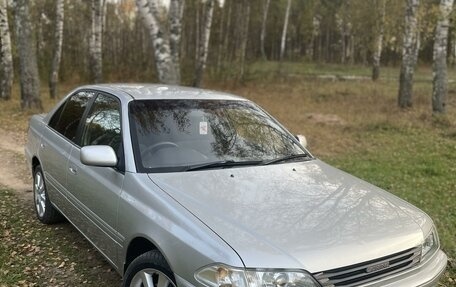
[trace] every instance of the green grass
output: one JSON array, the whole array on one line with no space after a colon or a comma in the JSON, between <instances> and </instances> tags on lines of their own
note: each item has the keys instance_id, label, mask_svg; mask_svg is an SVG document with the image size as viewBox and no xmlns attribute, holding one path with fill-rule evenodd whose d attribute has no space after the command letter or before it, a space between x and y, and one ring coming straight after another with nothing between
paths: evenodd
<instances>
[{"instance_id":1,"label":"green grass","mask_svg":"<svg viewBox=\"0 0 456 287\"><path fill-rule=\"evenodd\" d=\"M456 116L456 101L453 90L449 95L448 112L445 116L433 116L431 112L431 84L425 81L416 83L414 89L414 105L412 109L401 110L397 106L397 81L388 81L383 79L376 83L369 81L321 81L304 78L277 79L269 81L255 80L241 87L231 88L232 92L245 96L259 103L294 133L307 135L310 150L318 157L352 174L391 192L415 205L430 215L436 224L440 237L442 248L449 257L449 265L440 286L456 286ZM333 121L331 117L337 117L338 121Z\"/></svg>"},{"instance_id":2,"label":"green grass","mask_svg":"<svg viewBox=\"0 0 456 287\"><path fill-rule=\"evenodd\" d=\"M287 77L314 77L324 75L347 76L354 76L370 78L372 74L372 67L369 65L348 65L308 62L301 61L293 62L285 62L281 63L274 61L258 61L248 65L248 79L251 80L273 79L280 75ZM428 66L418 66L414 75L415 82L431 82L432 78L432 67ZM399 68L397 67L387 66L389 67L381 67L380 80L397 81L399 77ZM456 75L456 70L449 68L448 73L450 80Z\"/></svg>"},{"instance_id":3,"label":"green grass","mask_svg":"<svg viewBox=\"0 0 456 287\"><path fill-rule=\"evenodd\" d=\"M389 191L419 207L433 218L439 232L442 248L449 257L449 265L440 286L456 286L456 276L456 83L449 83L448 115L438 117L431 115L431 68L419 67L416 74L417 81L414 87L414 105L412 109L402 110L397 108L398 68L383 68L380 81L374 83L370 81L338 81L316 80L312 76L324 74L370 76L370 67L362 66L323 65L303 63L283 63L283 74L277 75L278 64L274 62L257 62L248 67L247 81L242 86L218 81L209 83L209 88L231 92L253 100L262 106L294 133L306 135L310 149L316 156L350 173ZM28 280L43 285L49 284L49 276L42 279L27 275L23 271L28 264L40 268L38 264L26 256L13 266L9 265L14 259L10 253L25 254L29 250L20 244L35 240L35 246L44 246L38 258L68 258L68 262L76 262L74 273L90 280L94 285L101 280L98 273L106 275L113 280L119 279L111 273L98 271L110 268L97 252L68 224L59 225L57 230L37 223L30 206L25 206L9 192L0 191L0 233L5 219L12 233L16 234L12 243L0 244L0 286L13 284L21 280ZM14 99L8 103L0 102L0 128L25 134L28 118L33 112L20 110L16 86ZM43 90L45 112L54 105ZM57 268L52 264L40 269L42 275L51 273ZM77 85L66 85L60 89L66 92ZM456 70L449 70L450 80L456 76ZM3 276L5 269L9 273Z\"/></svg>"},{"instance_id":4,"label":"green grass","mask_svg":"<svg viewBox=\"0 0 456 287\"><path fill-rule=\"evenodd\" d=\"M450 258L450 264L444 282L450 286L455 282L450 280L456 278L455 262L456 250L456 200L456 141L430 130L387 125L381 126L375 125L357 134L358 141L364 141L364 147L356 151L323 158L328 162L342 169L391 192L420 208L432 217L437 227L443 249Z\"/></svg>"}]
</instances>

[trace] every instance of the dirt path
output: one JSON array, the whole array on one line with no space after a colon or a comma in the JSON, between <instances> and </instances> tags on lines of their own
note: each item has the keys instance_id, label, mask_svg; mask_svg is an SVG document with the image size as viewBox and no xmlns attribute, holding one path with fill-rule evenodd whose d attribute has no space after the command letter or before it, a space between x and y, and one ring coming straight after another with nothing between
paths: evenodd
<instances>
[{"instance_id":1,"label":"dirt path","mask_svg":"<svg viewBox=\"0 0 456 287\"><path fill-rule=\"evenodd\" d=\"M50 226L42 224L36 220L33 208L32 177L26 163L24 152L24 145L26 141L26 133L21 131L13 132L0 128L0 187L5 187L10 191L0 194L0 240L2 244L0 248L0 265L0 287L13 286L119 286L121 281L120 277L114 270L80 233L70 224L66 222Z\"/></svg>"},{"instance_id":2,"label":"dirt path","mask_svg":"<svg viewBox=\"0 0 456 287\"><path fill-rule=\"evenodd\" d=\"M27 168L24 154L25 134L22 132L15 133L1 129L0 130L0 185L5 186L10 189L16 191L20 197L26 200L32 200L31 187L32 189L32 179L30 173Z\"/></svg>"}]
</instances>

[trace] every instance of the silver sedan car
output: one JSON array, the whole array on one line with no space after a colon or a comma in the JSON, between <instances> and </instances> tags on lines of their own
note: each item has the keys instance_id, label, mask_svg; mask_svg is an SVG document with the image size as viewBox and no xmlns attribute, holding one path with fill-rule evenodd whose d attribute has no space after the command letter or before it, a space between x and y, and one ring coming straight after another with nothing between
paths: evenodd
<instances>
[{"instance_id":1,"label":"silver sedan car","mask_svg":"<svg viewBox=\"0 0 456 287\"><path fill-rule=\"evenodd\" d=\"M37 218L47 225L66 218L102 253L123 278L123 286L186 287L293 287L338 286L435 286L446 268L447 258L440 248L437 232L430 217L417 208L389 193L324 163L310 154L301 142L265 111L249 100L220 92L160 85L111 84L86 86L74 90L47 114L32 116L30 123L26 154L34 180L34 200Z\"/></svg>"}]
</instances>

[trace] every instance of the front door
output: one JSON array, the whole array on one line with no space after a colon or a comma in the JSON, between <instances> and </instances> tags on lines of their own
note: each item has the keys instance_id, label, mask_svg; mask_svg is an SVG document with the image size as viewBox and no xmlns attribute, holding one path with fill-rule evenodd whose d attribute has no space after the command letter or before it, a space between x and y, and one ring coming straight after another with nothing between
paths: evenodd
<instances>
[{"instance_id":1,"label":"front door","mask_svg":"<svg viewBox=\"0 0 456 287\"><path fill-rule=\"evenodd\" d=\"M117 252L123 240L116 230L118 201L124 178L123 167L123 150L121 128L120 102L114 96L98 94L84 120L79 142L81 147L89 145L109 145L117 152L119 164L117 168L86 166L80 162L80 147L74 146L69 157L67 169L67 188L74 199L80 212L80 216L75 223L78 227L100 251L106 255L112 263L116 261Z\"/></svg>"}]
</instances>

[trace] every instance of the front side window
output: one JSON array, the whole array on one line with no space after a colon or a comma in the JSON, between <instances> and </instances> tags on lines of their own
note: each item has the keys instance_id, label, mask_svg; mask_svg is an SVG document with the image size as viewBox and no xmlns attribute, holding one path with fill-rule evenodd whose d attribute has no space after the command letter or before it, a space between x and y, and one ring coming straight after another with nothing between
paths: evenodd
<instances>
[{"instance_id":1,"label":"front side window","mask_svg":"<svg viewBox=\"0 0 456 287\"><path fill-rule=\"evenodd\" d=\"M286 131L269 116L254 104L246 101L224 100L137 100L130 103L129 108L133 147L138 170L142 172L180 171L203 164L222 161L233 162L243 162L266 161L287 156L306 153L299 145L292 135Z\"/></svg>"},{"instance_id":2,"label":"front side window","mask_svg":"<svg viewBox=\"0 0 456 287\"><path fill-rule=\"evenodd\" d=\"M77 134L78 127L85 110L90 100L94 95L94 92L85 91L81 91L74 95L69 98L62 108L58 109L51 119L49 125L53 128L58 132L70 140L75 142Z\"/></svg>"},{"instance_id":3,"label":"front side window","mask_svg":"<svg viewBox=\"0 0 456 287\"><path fill-rule=\"evenodd\" d=\"M109 145L118 153L121 146L121 131L120 108L120 104L114 97L101 94L96 98L84 123L84 128L81 139L81 146L92 145Z\"/></svg>"}]
</instances>

